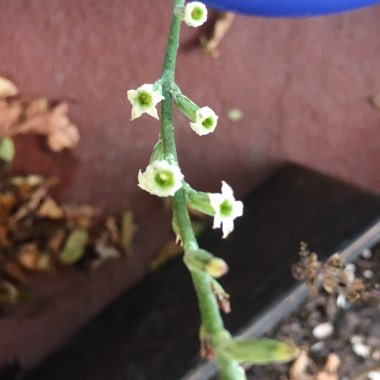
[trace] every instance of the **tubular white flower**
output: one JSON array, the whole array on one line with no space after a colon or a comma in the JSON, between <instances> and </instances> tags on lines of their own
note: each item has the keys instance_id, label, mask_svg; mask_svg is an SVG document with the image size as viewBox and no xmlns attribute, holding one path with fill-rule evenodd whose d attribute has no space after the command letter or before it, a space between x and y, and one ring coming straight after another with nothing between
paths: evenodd
<instances>
[{"instance_id":1,"label":"tubular white flower","mask_svg":"<svg viewBox=\"0 0 380 380\"><path fill-rule=\"evenodd\" d=\"M197 1L193 1L186 4L184 14L184 21L188 26L193 27L198 27L205 23L207 19L207 10L206 6L202 3Z\"/></svg>"},{"instance_id":2,"label":"tubular white flower","mask_svg":"<svg viewBox=\"0 0 380 380\"><path fill-rule=\"evenodd\" d=\"M153 84L144 84L135 90L128 90L127 95L128 99L132 105L132 109L131 120L138 118L144 113L146 113L155 118L159 119L157 112L156 106L160 101L164 99L163 94L162 96L161 91L153 89Z\"/></svg>"},{"instance_id":3,"label":"tubular white flower","mask_svg":"<svg viewBox=\"0 0 380 380\"><path fill-rule=\"evenodd\" d=\"M234 227L234 218L242 216L243 212L243 202L235 200L232 189L226 182L222 181L222 186L221 193L215 193L217 194L210 193L208 194L210 201L210 203L215 212L214 219L213 227L214 229L222 227L223 233L223 238L225 238L233 231Z\"/></svg>"},{"instance_id":4,"label":"tubular white flower","mask_svg":"<svg viewBox=\"0 0 380 380\"><path fill-rule=\"evenodd\" d=\"M215 113L211 108L206 106L206 107L199 108L196 112L195 118L195 122L190 122L190 126L194 132L201 136L211 133L215 130L217 123L218 117Z\"/></svg>"},{"instance_id":5,"label":"tubular white flower","mask_svg":"<svg viewBox=\"0 0 380 380\"><path fill-rule=\"evenodd\" d=\"M157 160L148 165L144 174L140 169L138 176L138 186L144 190L154 195L161 197L173 196L182 186L182 181L184 177L176 164L172 164L165 160Z\"/></svg>"}]
</instances>

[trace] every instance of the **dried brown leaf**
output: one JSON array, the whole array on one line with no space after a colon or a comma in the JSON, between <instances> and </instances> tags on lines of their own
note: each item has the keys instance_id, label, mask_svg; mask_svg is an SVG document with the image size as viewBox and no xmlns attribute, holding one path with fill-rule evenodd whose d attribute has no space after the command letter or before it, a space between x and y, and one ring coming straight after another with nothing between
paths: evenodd
<instances>
[{"instance_id":1,"label":"dried brown leaf","mask_svg":"<svg viewBox=\"0 0 380 380\"><path fill-rule=\"evenodd\" d=\"M18 94L18 89L14 83L13 83L9 80L3 77L0 77L0 98L2 98L14 96Z\"/></svg>"},{"instance_id":2,"label":"dried brown leaf","mask_svg":"<svg viewBox=\"0 0 380 380\"><path fill-rule=\"evenodd\" d=\"M78 129L70 120L67 115L68 113L68 104L64 102L56 103L50 102L44 98L38 98L29 100L17 95L17 97L7 98L0 99L0 135L10 137L20 134L31 133L45 136L50 149L54 151L60 151L66 148L70 149L76 146L79 142L80 137Z\"/></svg>"},{"instance_id":3,"label":"dried brown leaf","mask_svg":"<svg viewBox=\"0 0 380 380\"><path fill-rule=\"evenodd\" d=\"M48 271L52 270L53 265L51 256L45 253L41 253L38 249L36 243L29 243L23 245L17 255L19 264L26 269L33 271Z\"/></svg>"},{"instance_id":4,"label":"dried brown leaf","mask_svg":"<svg viewBox=\"0 0 380 380\"><path fill-rule=\"evenodd\" d=\"M132 212L130 211L124 211L122 215L121 223L120 240L120 244L126 254L129 254L131 251L131 244L137 230L137 224L135 224L134 220L134 216Z\"/></svg>"},{"instance_id":5,"label":"dried brown leaf","mask_svg":"<svg viewBox=\"0 0 380 380\"><path fill-rule=\"evenodd\" d=\"M87 229L91 227L94 221L95 217L99 215L99 210L92 206L87 204L80 205L63 205L62 207L69 225L76 227L81 227Z\"/></svg>"},{"instance_id":6,"label":"dried brown leaf","mask_svg":"<svg viewBox=\"0 0 380 380\"><path fill-rule=\"evenodd\" d=\"M49 196L47 196L42 202L37 211L36 215L42 218L57 219L62 219L64 215L64 213L61 207Z\"/></svg>"},{"instance_id":7,"label":"dried brown leaf","mask_svg":"<svg viewBox=\"0 0 380 380\"><path fill-rule=\"evenodd\" d=\"M119 230L117 225L116 218L112 216L109 217L108 216L105 222L105 226L110 235L110 239L113 244L118 244L119 242L120 237Z\"/></svg>"},{"instance_id":8,"label":"dried brown leaf","mask_svg":"<svg viewBox=\"0 0 380 380\"><path fill-rule=\"evenodd\" d=\"M25 274L19 264L16 262L8 260L4 265L3 270L7 275L13 279L22 283L26 283L26 278Z\"/></svg>"},{"instance_id":9,"label":"dried brown leaf","mask_svg":"<svg viewBox=\"0 0 380 380\"><path fill-rule=\"evenodd\" d=\"M159 250L158 254L155 258L151 263L150 265L150 269L154 271L161 267L173 258L179 256L183 251L183 250L175 241L171 241L166 244Z\"/></svg>"},{"instance_id":10,"label":"dried brown leaf","mask_svg":"<svg viewBox=\"0 0 380 380\"><path fill-rule=\"evenodd\" d=\"M66 233L64 229L61 229L59 230L53 234L47 243L47 248L51 251L57 254L61 247L66 235Z\"/></svg>"},{"instance_id":11,"label":"dried brown leaf","mask_svg":"<svg viewBox=\"0 0 380 380\"><path fill-rule=\"evenodd\" d=\"M380 111L380 94L375 94L377 95L372 95L368 97L368 100L373 107L375 109L379 111Z\"/></svg>"}]
</instances>

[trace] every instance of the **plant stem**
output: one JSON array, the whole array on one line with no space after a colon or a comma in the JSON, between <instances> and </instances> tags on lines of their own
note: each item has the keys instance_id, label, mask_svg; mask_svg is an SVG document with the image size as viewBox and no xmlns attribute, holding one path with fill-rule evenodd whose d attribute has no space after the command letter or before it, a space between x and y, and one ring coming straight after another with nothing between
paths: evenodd
<instances>
[{"instance_id":1,"label":"plant stem","mask_svg":"<svg viewBox=\"0 0 380 380\"><path fill-rule=\"evenodd\" d=\"M174 84L175 69L177 53L178 49L181 20L176 14L175 10L184 6L186 0L175 0L174 5L166 53L161 77L162 81L162 88L164 99L162 102L161 131L165 157L178 161L172 116L172 99L170 91ZM229 336L223 324L218 305L215 296L212 291L211 284L212 278L207 273L195 272L192 271L191 274L196 292L201 313L202 325L210 336L212 345L216 345L221 336ZM185 252L197 250L198 246L186 206L184 189L182 188L176 192L172 202L173 216L179 231L180 236L184 246ZM219 368L221 380L242 380L246 379L237 362L228 359L220 355L216 354L216 360Z\"/></svg>"}]
</instances>

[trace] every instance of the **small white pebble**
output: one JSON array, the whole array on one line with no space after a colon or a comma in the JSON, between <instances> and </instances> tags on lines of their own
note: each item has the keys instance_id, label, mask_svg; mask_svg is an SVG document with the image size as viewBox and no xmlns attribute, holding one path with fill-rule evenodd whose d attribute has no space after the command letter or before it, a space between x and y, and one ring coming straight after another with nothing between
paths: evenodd
<instances>
[{"instance_id":1,"label":"small white pebble","mask_svg":"<svg viewBox=\"0 0 380 380\"><path fill-rule=\"evenodd\" d=\"M366 259L368 259L372 257L372 251L369 249L364 249L361 254L362 257Z\"/></svg>"},{"instance_id":2,"label":"small white pebble","mask_svg":"<svg viewBox=\"0 0 380 380\"><path fill-rule=\"evenodd\" d=\"M364 341L364 337L361 335L353 335L350 339L351 344L354 345L352 344L362 343Z\"/></svg>"},{"instance_id":3,"label":"small white pebble","mask_svg":"<svg viewBox=\"0 0 380 380\"><path fill-rule=\"evenodd\" d=\"M348 303L346 298L343 293L339 293L338 297L336 302L338 307L342 309L347 309L349 307L349 303Z\"/></svg>"},{"instance_id":4,"label":"small white pebble","mask_svg":"<svg viewBox=\"0 0 380 380\"><path fill-rule=\"evenodd\" d=\"M374 276L374 274L372 270L364 270L363 273L363 277L365 277L367 279L372 279Z\"/></svg>"},{"instance_id":5,"label":"small white pebble","mask_svg":"<svg viewBox=\"0 0 380 380\"><path fill-rule=\"evenodd\" d=\"M327 322L319 324L315 328L314 326L313 332L312 332L315 338L320 339L325 339L332 335L334 331L332 324L328 322Z\"/></svg>"},{"instance_id":6,"label":"small white pebble","mask_svg":"<svg viewBox=\"0 0 380 380\"><path fill-rule=\"evenodd\" d=\"M373 380L380 380L380 371L372 371L368 373L368 379Z\"/></svg>"},{"instance_id":7,"label":"small white pebble","mask_svg":"<svg viewBox=\"0 0 380 380\"><path fill-rule=\"evenodd\" d=\"M352 346L353 351L359 356L363 357L364 358L369 356L370 354L370 347L360 342L356 343L355 342Z\"/></svg>"},{"instance_id":8,"label":"small white pebble","mask_svg":"<svg viewBox=\"0 0 380 380\"><path fill-rule=\"evenodd\" d=\"M380 350L375 350L372 354L372 359L376 361L380 361Z\"/></svg>"},{"instance_id":9,"label":"small white pebble","mask_svg":"<svg viewBox=\"0 0 380 380\"><path fill-rule=\"evenodd\" d=\"M355 264L351 263L347 263L349 264L346 264L345 269L347 271L354 273L356 269L356 268Z\"/></svg>"},{"instance_id":10,"label":"small white pebble","mask_svg":"<svg viewBox=\"0 0 380 380\"><path fill-rule=\"evenodd\" d=\"M314 352L318 352L324 349L325 347L325 343L321 341L319 341L317 342L310 347L310 351L316 353Z\"/></svg>"}]
</instances>

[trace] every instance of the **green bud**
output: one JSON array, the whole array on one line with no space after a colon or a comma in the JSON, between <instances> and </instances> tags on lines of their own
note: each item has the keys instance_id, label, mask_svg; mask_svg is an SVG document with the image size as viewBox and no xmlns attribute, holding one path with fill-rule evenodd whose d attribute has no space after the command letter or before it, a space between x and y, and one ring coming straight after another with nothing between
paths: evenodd
<instances>
[{"instance_id":1,"label":"green bud","mask_svg":"<svg viewBox=\"0 0 380 380\"><path fill-rule=\"evenodd\" d=\"M277 363L284 363L294 359L299 355L299 349L291 343L264 338L260 339L251 339L235 338L218 347L218 352L231 360L237 361L240 363L247 363L257 365L263 365Z\"/></svg>"},{"instance_id":2,"label":"green bud","mask_svg":"<svg viewBox=\"0 0 380 380\"><path fill-rule=\"evenodd\" d=\"M152 163L155 161L159 161L163 160L164 156L164 152L163 145L161 138L160 138L155 145L152 152L149 163L151 164Z\"/></svg>"},{"instance_id":3,"label":"green bud","mask_svg":"<svg viewBox=\"0 0 380 380\"><path fill-rule=\"evenodd\" d=\"M195 122L196 118L196 112L201 108L197 105L187 97L181 93L179 89L176 89L172 91L172 96L174 103L181 112L189 119L193 122Z\"/></svg>"},{"instance_id":4,"label":"green bud","mask_svg":"<svg viewBox=\"0 0 380 380\"><path fill-rule=\"evenodd\" d=\"M1 160L8 164L12 162L14 158L15 152L14 144L13 143L12 139L8 137L5 137L1 138L0 136L0 160Z\"/></svg>"},{"instance_id":5,"label":"green bud","mask_svg":"<svg viewBox=\"0 0 380 380\"><path fill-rule=\"evenodd\" d=\"M223 260L218 258L214 258L208 262L205 266L205 271L215 278L218 278L222 276L228 272L228 267L227 263Z\"/></svg>"},{"instance_id":6,"label":"green bud","mask_svg":"<svg viewBox=\"0 0 380 380\"><path fill-rule=\"evenodd\" d=\"M186 186L185 190L186 200L187 206L194 209L199 211L206 215L213 216L215 215L215 211L210 202L210 198L208 194L204 192L195 191L188 186Z\"/></svg>"},{"instance_id":7,"label":"green bud","mask_svg":"<svg viewBox=\"0 0 380 380\"><path fill-rule=\"evenodd\" d=\"M214 277L219 277L223 275L228 271L228 267L224 260L217 258L213 255L207 251L202 249L192 250L186 252L184 256L184 261L189 270L194 271L201 272L205 272L209 274Z\"/></svg>"}]
</instances>

